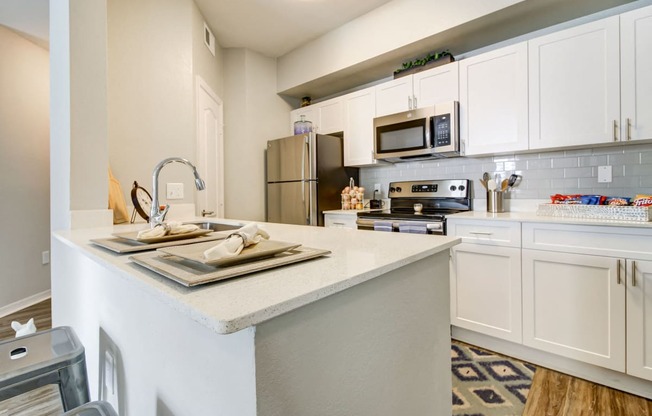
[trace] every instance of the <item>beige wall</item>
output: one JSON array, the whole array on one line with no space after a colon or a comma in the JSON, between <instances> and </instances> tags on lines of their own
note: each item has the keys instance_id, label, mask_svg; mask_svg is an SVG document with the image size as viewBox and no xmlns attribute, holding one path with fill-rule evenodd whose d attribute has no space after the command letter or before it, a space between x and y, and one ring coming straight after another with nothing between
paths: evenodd
<instances>
[{"instance_id":1,"label":"beige wall","mask_svg":"<svg viewBox=\"0 0 652 416\"><path fill-rule=\"evenodd\" d=\"M195 163L196 157L195 75L201 75L219 96L223 89L222 52L218 45L215 57L209 53L203 42L203 18L192 0L113 0L108 2L108 100L110 163L114 174L121 184L127 201L131 205L130 192L134 179L152 193L152 170L161 159L174 156L186 158ZM161 171L159 185L161 202L165 202L165 184L169 182L184 183L185 199L169 201L171 205L178 203L194 203L194 183L192 173L182 164L171 164Z\"/></svg>"},{"instance_id":2,"label":"beige wall","mask_svg":"<svg viewBox=\"0 0 652 416\"><path fill-rule=\"evenodd\" d=\"M276 94L276 60L264 56L246 49L226 49L225 55L225 217L261 221L265 220L265 188L264 153L267 140L288 136L289 114L291 106Z\"/></svg>"},{"instance_id":3,"label":"beige wall","mask_svg":"<svg viewBox=\"0 0 652 416\"><path fill-rule=\"evenodd\" d=\"M492 1L476 0L440 2L429 0L394 0L298 48L279 58L279 66L278 91L284 91L310 81L326 76L405 46L524 0L496 0Z\"/></svg>"},{"instance_id":4,"label":"beige wall","mask_svg":"<svg viewBox=\"0 0 652 416\"><path fill-rule=\"evenodd\" d=\"M48 290L50 286L50 267L41 263L41 252L49 249L50 242L49 197L49 52L0 25L0 188L3 192L3 201L0 205L0 289L0 308L35 294Z\"/></svg>"}]
</instances>

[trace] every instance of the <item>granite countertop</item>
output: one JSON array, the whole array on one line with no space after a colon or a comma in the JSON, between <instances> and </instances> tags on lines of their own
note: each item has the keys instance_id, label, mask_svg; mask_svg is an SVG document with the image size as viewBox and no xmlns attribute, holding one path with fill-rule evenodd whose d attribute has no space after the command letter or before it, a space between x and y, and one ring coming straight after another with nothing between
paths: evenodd
<instances>
[{"instance_id":1,"label":"granite countertop","mask_svg":"<svg viewBox=\"0 0 652 416\"><path fill-rule=\"evenodd\" d=\"M337 228L312 227L266 223L259 223L260 227L268 232L273 240L301 243L308 247L331 250L332 254L321 258L202 286L187 288L133 263L127 254L120 255L94 245L88 240L109 237L114 232L125 232L143 229L144 225L121 225L110 227L55 232L53 237L80 254L101 265L133 285L134 290L141 290L150 296L155 296L172 308L221 334L228 334L260 323L330 295L344 290L449 248L459 243L460 239L455 237L376 232ZM206 221L206 218L192 218L191 221ZM231 222L235 221L210 219L214 222Z\"/></svg>"}]
</instances>

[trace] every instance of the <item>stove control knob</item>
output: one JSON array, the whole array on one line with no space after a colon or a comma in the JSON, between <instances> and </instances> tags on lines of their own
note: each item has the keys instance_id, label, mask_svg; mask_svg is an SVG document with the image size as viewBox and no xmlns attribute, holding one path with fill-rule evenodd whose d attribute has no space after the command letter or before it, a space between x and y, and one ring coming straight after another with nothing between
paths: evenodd
<instances>
[{"instance_id":1,"label":"stove control knob","mask_svg":"<svg viewBox=\"0 0 652 416\"><path fill-rule=\"evenodd\" d=\"M449 189L451 190L449 191L453 191L457 190L457 187L455 185L451 185ZM460 190L462 190L461 188L463 187L460 187Z\"/></svg>"},{"instance_id":2,"label":"stove control knob","mask_svg":"<svg viewBox=\"0 0 652 416\"><path fill-rule=\"evenodd\" d=\"M465 190L465 186L464 185L460 185L458 189L460 190L458 191L463 191Z\"/></svg>"},{"instance_id":3,"label":"stove control knob","mask_svg":"<svg viewBox=\"0 0 652 416\"><path fill-rule=\"evenodd\" d=\"M402 193L402 188L400 187L396 187L396 192L400 193L401 191Z\"/></svg>"},{"instance_id":4,"label":"stove control knob","mask_svg":"<svg viewBox=\"0 0 652 416\"><path fill-rule=\"evenodd\" d=\"M392 193L396 191L397 190L393 187L390 187L389 190L390 193Z\"/></svg>"}]
</instances>

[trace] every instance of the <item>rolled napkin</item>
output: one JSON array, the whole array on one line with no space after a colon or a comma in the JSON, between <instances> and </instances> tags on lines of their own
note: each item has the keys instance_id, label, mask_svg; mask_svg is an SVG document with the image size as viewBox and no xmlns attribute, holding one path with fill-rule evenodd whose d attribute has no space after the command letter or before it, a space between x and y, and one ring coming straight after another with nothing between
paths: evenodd
<instances>
[{"instance_id":1,"label":"rolled napkin","mask_svg":"<svg viewBox=\"0 0 652 416\"><path fill-rule=\"evenodd\" d=\"M139 231L137 235L137 240L156 238L162 237L166 235L167 231L165 224L159 224L153 228Z\"/></svg>"},{"instance_id":2,"label":"rolled napkin","mask_svg":"<svg viewBox=\"0 0 652 416\"><path fill-rule=\"evenodd\" d=\"M168 235L176 235L183 234L195 231L199 229L198 225L192 224L183 224L179 222L171 222L167 224L169 228Z\"/></svg>"},{"instance_id":3,"label":"rolled napkin","mask_svg":"<svg viewBox=\"0 0 652 416\"><path fill-rule=\"evenodd\" d=\"M233 257L237 256L244 248L258 243L263 239L269 239L269 235L266 231L259 229L257 223L251 223L242 227L236 231L227 238L215 246L207 250L203 253L205 259L210 260L214 260Z\"/></svg>"}]
</instances>

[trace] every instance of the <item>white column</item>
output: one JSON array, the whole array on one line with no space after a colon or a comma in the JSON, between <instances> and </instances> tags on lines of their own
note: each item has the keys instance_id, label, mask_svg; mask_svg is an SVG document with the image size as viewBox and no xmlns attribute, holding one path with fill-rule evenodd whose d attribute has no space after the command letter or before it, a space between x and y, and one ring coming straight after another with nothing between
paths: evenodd
<instances>
[{"instance_id":1,"label":"white column","mask_svg":"<svg viewBox=\"0 0 652 416\"><path fill-rule=\"evenodd\" d=\"M108 209L108 152L107 129L107 18L106 0L50 0L51 131L51 226L52 230L112 225L112 213Z\"/></svg>"}]
</instances>

